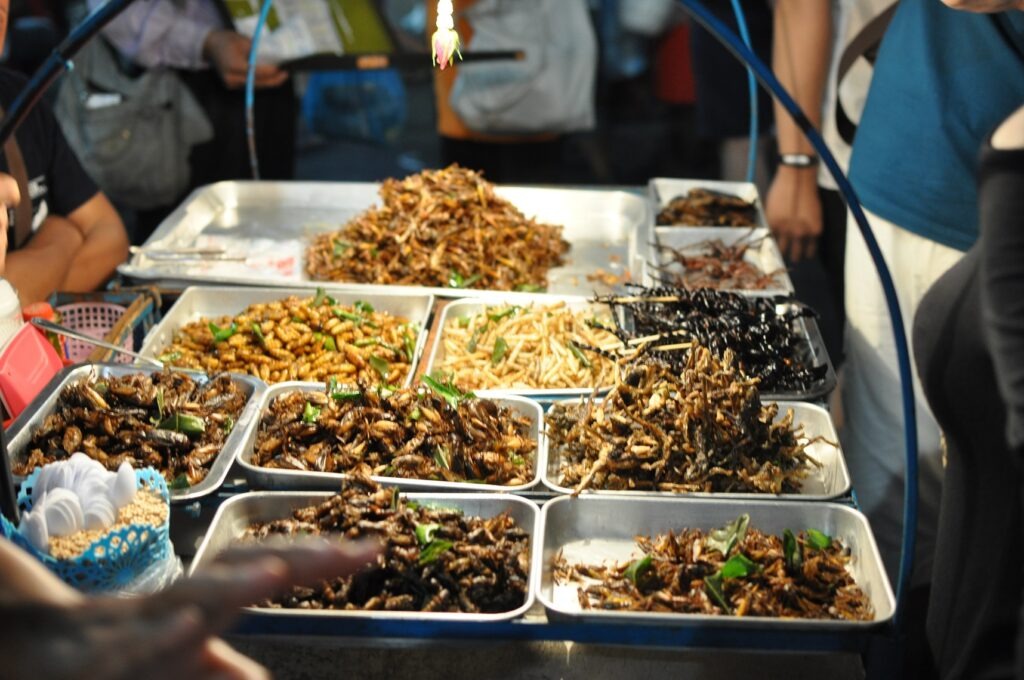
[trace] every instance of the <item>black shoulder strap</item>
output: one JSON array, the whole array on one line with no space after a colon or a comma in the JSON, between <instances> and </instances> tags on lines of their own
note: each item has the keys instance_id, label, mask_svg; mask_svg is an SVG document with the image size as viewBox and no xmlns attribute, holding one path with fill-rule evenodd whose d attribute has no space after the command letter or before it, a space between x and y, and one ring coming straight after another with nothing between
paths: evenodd
<instances>
[{"instance_id":1,"label":"black shoulder strap","mask_svg":"<svg viewBox=\"0 0 1024 680\"><path fill-rule=\"evenodd\" d=\"M5 143L3 149L9 169L19 188L20 200L15 212L14 225L9 225L9 229L13 228L13 239L9 239L9 249L18 249L31 237L33 216L32 201L29 193L27 168L14 134L12 134ZM5 114L0 108L0 116Z\"/></svg>"}]
</instances>

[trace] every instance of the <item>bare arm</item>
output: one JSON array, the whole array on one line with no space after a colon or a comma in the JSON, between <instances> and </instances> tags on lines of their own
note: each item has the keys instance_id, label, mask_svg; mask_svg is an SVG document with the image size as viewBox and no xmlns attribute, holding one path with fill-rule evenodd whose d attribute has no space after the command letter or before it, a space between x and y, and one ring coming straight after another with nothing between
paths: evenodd
<instances>
[{"instance_id":1,"label":"bare arm","mask_svg":"<svg viewBox=\"0 0 1024 680\"><path fill-rule=\"evenodd\" d=\"M774 14L773 69L781 84L789 91L816 129L820 129L822 100L830 60L831 36L831 3L826 0L777 0ZM783 252L794 261L813 254L816 240L822 229L821 205L817 193L817 167L799 168L780 166L769 190L766 202L767 218ZM774 106L779 152L814 154L813 148L785 109L776 102Z\"/></svg>"},{"instance_id":2,"label":"bare arm","mask_svg":"<svg viewBox=\"0 0 1024 680\"><path fill-rule=\"evenodd\" d=\"M5 275L18 290L22 305L44 300L56 290L81 291L93 290L110 277L117 265L127 258L128 241L122 222L107 199L99 192L67 217L48 216L37 232L24 247L7 255Z\"/></svg>"},{"instance_id":3,"label":"bare arm","mask_svg":"<svg viewBox=\"0 0 1024 680\"><path fill-rule=\"evenodd\" d=\"M116 267L127 259L129 243L126 231L119 215L104 194L98 193L69 215L69 220L77 226L84 236L84 242L76 253L71 266L60 285L61 290L72 292L82 292L94 290L109 279L114 274Z\"/></svg>"}]
</instances>

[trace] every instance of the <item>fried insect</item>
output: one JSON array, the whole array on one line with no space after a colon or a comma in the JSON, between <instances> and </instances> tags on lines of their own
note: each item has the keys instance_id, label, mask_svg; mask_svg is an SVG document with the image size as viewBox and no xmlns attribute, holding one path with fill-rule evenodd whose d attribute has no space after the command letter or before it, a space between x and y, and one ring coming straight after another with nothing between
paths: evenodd
<instances>
[{"instance_id":1,"label":"fried insect","mask_svg":"<svg viewBox=\"0 0 1024 680\"><path fill-rule=\"evenodd\" d=\"M373 308L369 302L357 301L352 305L342 305L321 289L311 298L288 297L280 301L252 304L238 315L214 319L202 318L184 326L175 333L172 343L163 349L159 358L170 365L197 368L211 373L225 371L251 374L271 384L289 380L325 381L334 376L356 382L401 384L410 371L419 332L418 324Z\"/></svg>"},{"instance_id":2,"label":"fried insect","mask_svg":"<svg viewBox=\"0 0 1024 680\"><path fill-rule=\"evenodd\" d=\"M495 194L493 185L485 181L480 174L454 165L441 170L425 171L401 180L386 179L379 192L383 203L350 220L340 231L318 235L307 250L306 267L311 278L321 280L504 290L536 290L546 288L548 269L561 265L570 246L562 237L562 228L526 218L513 204Z\"/></svg>"},{"instance_id":3,"label":"fried insect","mask_svg":"<svg viewBox=\"0 0 1024 680\"><path fill-rule=\"evenodd\" d=\"M611 565L570 563L560 555L553 560L555 584L580 583L578 598L582 609L639 611L684 614L753 616L787 618L868 621L874 619L874 610L865 592L858 586L846 566L851 562L851 551L839 541L811 529L796 535L788 530L780 537L749 528L731 546L715 539L735 525L711 532L692 529L635 538L642 555L633 561Z\"/></svg>"},{"instance_id":4,"label":"fried insect","mask_svg":"<svg viewBox=\"0 0 1024 680\"><path fill-rule=\"evenodd\" d=\"M273 399L259 426L252 464L262 467L320 472L353 473L367 466L368 474L415 479L433 479L454 482L476 482L511 486L524 484L533 478L536 443L529 435L529 421L512 410L485 399L461 398L455 407L432 390L409 388L383 394L378 390L350 390L329 386L326 392L292 391Z\"/></svg>"},{"instance_id":5,"label":"fried insect","mask_svg":"<svg viewBox=\"0 0 1024 680\"><path fill-rule=\"evenodd\" d=\"M378 561L356 575L325 581L314 587L296 588L281 598L259 602L259 607L313 609L489 613L512 611L526 602L530 563L529 535L506 513L490 518L466 516L460 510L430 507L402 498L396 489L383 488L362 474L342 482L341 491L320 504L295 510L291 518L251 525L239 542L265 541L269 536L308 534L352 538L375 537L385 542L385 551Z\"/></svg>"},{"instance_id":6,"label":"fried insect","mask_svg":"<svg viewBox=\"0 0 1024 680\"><path fill-rule=\"evenodd\" d=\"M247 401L247 396L230 376L222 375L206 381L198 381L185 373L167 371L149 375L141 373L103 379L93 375L66 386L62 391L54 411L32 435L26 459L14 465L15 474L26 475L38 467L82 451L114 471L126 460L135 468L151 466L159 470L174 488L187 488L203 480L228 437Z\"/></svg>"},{"instance_id":7,"label":"fried insect","mask_svg":"<svg viewBox=\"0 0 1024 680\"><path fill-rule=\"evenodd\" d=\"M732 245L727 245L717 238L681 248L659 245L658 250L664 255L660 265L654 266L658 273L657 277L662 284L690 289L701 288L744 290L762 290L778 286L777 275L785 271L784 269L768 272L763 271L759 266L745 259L746 254L751 247L759 245L759 241L755 242L740 241Z\"/></svg>"},{"instance_id":8,"label":"fried insect","mask_svg":"<svg viewBox=\"0 0 1024 680\"><path fill-rule=\"evenodd\" d=\"M596 300L622 309L623 314L613 314L613 320L623 316L629 319L630 328L618 327L615 332L625 342L639 338L651 338L660 346L681 346L676 351L658 352L658 357L680 371L687 361L689 343L695 342L707 347L719 357L730 349L735 355L735 364L744 376L758 379L762 393L808 392L817 388L825 379L829 367L824 363L817 364L809 342L799 327L799 319L816 317L813 310L791 297L758 297L708 289L687 290L682 288L629 286L628 296L602 296Z\"/></svg>"},{"instance_id":9,"label":"fried insect","mask_svg":"<svg viewBox=\"0 0 1024 680\"><path fill-rule=\"evenodd\" d=\"M706 226L751 227L757 225L758 215L756 206L738 197L706 189L696 188L691 190L685 195L676 196L658 213L656 223L660 226Z\"/></svg>"},{"instance_id":10,"label":"fried insect","mask_svg":"<svg viewBox=\"0 0 1024 680\"><path fill-rule=\"evenodd\" d=\"M521 307L513 305L487 307L480 313L453 319L446 324L443 333L444 357L440 367L443 372L451 374L455 383L470 389L525 388L540 389L608 387L614 382L614 363L602 355L584 353L581 347L596 346L610 351L622 346L620 342L608 329L613 325L607 314L596 315L594 311L570 309L563 301L552 305Z\"/></svg>"},{"instance_id":11,"label":"fried insect","mask_svg":"<svg viewBox=\"0 0 1024 680\"><path fill-rule=\"evenodd\" d=\"M556 404L548 414L547 423L551 447L560 456L559 485L575 487L575 494L587 489L686 492L797 493L815 461L805 453L801 426L794 427L792 410L777 421L778 404L762 405L756 380L742 378L735 369L733 353L727 351L720 362L705 348L695 346L681 374L649 357L626 366L624 377L600 403Z\"/></svg>"}]
</instances>

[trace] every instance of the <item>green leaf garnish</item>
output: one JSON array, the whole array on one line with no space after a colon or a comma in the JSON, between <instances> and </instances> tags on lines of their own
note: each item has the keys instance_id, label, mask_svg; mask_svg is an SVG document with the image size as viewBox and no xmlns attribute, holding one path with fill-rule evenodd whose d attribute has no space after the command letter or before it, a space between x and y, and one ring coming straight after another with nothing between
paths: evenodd
<instances>
[{"instance_id":1,"label":"green leaf garnish","mask_svg":"<svg viewBox=\"0 0 1024 680\"><path fill-rule=\"evenodd\" d=\"M237 331L237 322L232 322L228 328L222 328L211 322L207 324L213 336L214 343L218 343L226 340L233 336Z\"/></svg>"},{"instance_id":2,"label":"green leaf garnish","mask_svg":"<svg viewBox=\"0 0 1024 680\"><path fill-rule=\"evenodd\" d=\"M369 358L368 361L372 368L380 375L385 381L390 373L390 364L384 359L375 355Z\"/></svg>"},{"instance_id":3,"label":"green leaf garnish","mask_svg":"<svg viewBox=\"0 0 1024 680\"><path fill-rule=\"evenodd\" d=\"M356 300L353 305L353 308L363 314L369 314L374 312L375 308L369 303L365 301L361 300Z\"/></svg>"},{"instance_id":4,"label":"green leaf garnish","mask_svg":"<svg viewBox=\"0 0 1024 680\"><path fill-rule=\"evenodd\" d=\"M515 453L510 453L509 459L512 464L516 466L522 466L526 464L526 459L522 456Z\"/></svg>"},{"instance_id":5,"label":"green leaf garnish","mask_svg":"<svg viewBox=\"0 0 1024 680\"><path fill-rule=\"evenodd\" d=\"M457 323L460 328L467 328L471 321L471 317L467 315L457 317Z\"/></svg>"},{"instance_id":6,"label":"green leaf garnish","mask_svg":"<svg viewBox=\"0 0 1024 680\"><path fill-rule=\"evenodd\" d=\"M454 544L449 540L438 539L431 542L422 549L418 561L418 565L423 566L431 563L435 561L446 551L452 548Z\"/></svg>"},{"instance_id":7,"label":"green leaf garnish","mask_svg":"<svg viewBox=\"0 0 1024 680\"><path fill-rule=\"evenodd\" d=\"M783 533L783 546L786 566L789 571L796 572L800 570L802 565L802 552L796 538L790 529L785 529Z\"/></svg>"},{"instance_id":8,"label":"green leaf garnish","mask_svg":"<svg viewBox=\"0 0 1024 680\"><path fill-rule=\"evenodd\" d=\"M312 406L311 403L306 401L302 416L302 421L307 424L315 424L321 412L321 408Z\"/></svg>"},{"instance_id":9,"label":"green leaf garnish","mask_svg":"<svg viewBox=\"0 0 1024 680\"><path fill-rule=\"evenodd\" d=\"M418 421L422 417L422 413L419 407L415 407L411 413L410 412L409 418L414 421Z\"/></svg>"},{"instance_id":10,"label":"green leaf garnish","mask_svg":"<svg viewBox=\"0 0 1024 680\"><path fill-rule=\"evenodd\" d=\"M726 613L731 615L733 612L724 594L723 581L720 571L715 574L705 577L704 582L705 589L708 594Z\"/></svg>"},{"instance_id":11,"label":"green leaf garnish","mask_svg":"<svg viewBox=\"0 0 1024 680\"><path fill-rule=\"evenodd\" d=\"M520 292L536 293L546 290L545 287L537 284L527 283L523 283L515 286L514 290Z\"/></svg>"},{"instance_id":12,"label":"green leaf garnish","mask_svg":"<svg viewBox=\"0 0 1024 680\"><path fill-rule=\"evenodd\" d=\"M256 337L258 341L261 346L266 347L266 339L259 324L255 322L251 322L251 329L253 333Z\"/></svg>"},{"instance_id":13,"label":"green leaf garnish","mask_svg":"<svg viewBox=\"0 0 1024 680\"><path fill-rule=\"evenodd\" d=\"M435 450L433 457L434 462L440 467L446 470L450 470L450 454L444 447L438 446Z\"/></svg>"},{"instance_id":14,"label":"green leaf garnish","mask_svg":"<svg viewBox=\"0 0 1024 680\"><path fill-rule=\"evenodd\" d=\"M811 547L820 551L825 550L831 546L832 540L830 536L816 529L807 529L806 534L807 538L807 542Z\"/></svg>"},{"instance_id":15,"label":"green leaf garnish","mask_svg":"<svg viewBox=\"0 0 1024 680\"><path fill-rule=\"evenodd\" d=\"M467 288L471 286L481 278L482 274L477 273L467 277L465 277L456 270L452 270L449 272L448 283L448 287L455 288Z\"/></svg>"},{"instance_id":16,"label":"green leaf garnish","mask_svg":"<svg viewBox=\"0 0 1024 680\"><path fill-rule=\"evenodd\" d=\"M407 331L403 331L403 346L407 360L412 363L415 352L415 341L412 335Z\"/></svg>"},{"instance_id":17,"label":"green leaf garnish","mask_svg":"<svg viewBox=\"0 0 1024 680\"><path fill-rule=\"evenodd\" d=\"M314 308L322 305L324 301L328 299L326 291L323 287L319 287L316 289L316 293L312 301L312 305Z\"/></svg>"},{"instance_id":18,"label":"green leaf garnish","mask_svg":"<svg viewBox=\"0 0 1024 680\"><path fill-rule=\"evenodd\" d=\"M724 557L728 557L729 553L735 545L741 542L746 532L750 519L748 514L744 513L738 517L735 521L721 528L710 531L705 538L705 544L708 548L718 550Z\"/></svg>"},{"instance_id":19,"label":"green leaf garnish","mask_svg":"<svg viewBox=\"0 0 1024 680\"><path fill-rule=\"evenodd\" d=\"M329 335L325 335L323 339L323 348L328 351L337 351L337 347L336 342L333 336Z\"/></svg>"},{"instance_id":20,"label":"green leaf garnish","mask_svg":"<svg viewBox=\"0 0 1024 680\"><path fill-rule=\"evenodd\" d=\"M227 415L222 425L222 428L225 434L230 434L235 424L235 421L233 417L229 415Z\"/></svg>"},{"instance_id":21,"label":"green leaf garnish","mask_svg":"<svg viewBox=\"0 0 1024 680\"><path fill-rule=\"evenodd\" d=\"M415 534L418 542L422 547L434 540L434 535L440 527L440 524L433 523L435 524L417 524L415 528Z\"/></svg>"},{"instance_id":22,"label":"green leaf garnish","mask_svg":"<svg viewBox=\"0 0 1024 680\"><path fill-rule=\"evenodd\" d=\"M332 313L337 317L352 321L356 324L361 324L365 321L364 317L358 314L350 312L340 308L333 308Z\"/></svg>"},{"instance_id":23,"label":"green leaf garnish","mask_svg":"<svg viewBox=\"0 0 1024 680\"><path fill-rule=\"evenodd\" d=\"M180 490L189 488L191 486L188 480L188 477L186 473L181 473L171 481L171 482L167 487L172 490Z\"/></svg>"},{"instance_id":24,"label":"green leaf garnish","mask_svg":"<svg viewBox=\"0 0 1024 680\"><path fill-rule=\"evenodd\" d=\"M332 240L333 253L334 257L340 257L351 248L351 244L345 241L337 239Z\"/></svg>"},{"instance_id":25,"label":"green leaf garnish","mask_svg":"<svg viewBox=\"0 0 1024 680\"><path fill-rule=\"evenodd\" d=\"M391 509L396 510L399 508L400 492L398 487L394 487L392 490L391 503Z\"/></svg>"},{"instance_id":26,"label":"green leaf garnish","mask_svg":"<svg viewBox=\"0 0 1024 680\"><path fill-rule=\"evenodd\" d=\"M733 578L741 578L750 575L758 570L761 567L741 553L736 553L725 562L720 571L721 577L726 579Z\"/></svg>"},{"instance_id":27,"label":"green leaf garnish","mask_svg":"<svg viewBox=\"0 0 1024 680\"><path fill-rule=\"evenodd\" d=\"M157 356L158 360L164 363L173 363L181 358L181 353L177 351L173 351Z\"/></svg>"},{"instance_id":28,"label":"green leaf garnish","mask_svg":"<svg viewBox=\"0 0 1024 680\"><path fill-rule=\"evenodd\" d=\"M582 367L589 369L592 367L591 361L587 358L583 352L574 342L570 341L568 344L570 351L574 356Z\"/></svg>"},{"instance_id":29,"label":"green leaf garnish","mask_svg":"<svg viewBox=\"0 0 1024 680\"><path fill-rule=\"evenodd\" d=\"M487 330L488 324L485 323L474 330L467 344L467 351L470 353L474 353L477 348L479 340L483 333Z\"/></svg>"},{"instance_id":30,"label":"green leaf garnish","mask_svg":"<svg viewBox=\"0 0 1024 680\"><path fill-rule=\"evenodd\" d=\"M206 423L203 418L187 414L177 413L162 420L157 426L158 429L170 430L188 435L199 435L204 433L206 428Z\"/></svg>"},{"instance_id":31,"label":"green leaf garnish","mask_svg":"<svg viewBox=\"0 0 1024 680\"><path fill-rule=\"evenodd\" d=\"M630 563L624 574L626 578L630 580L635 586L639 586L639 581L652 566L653 559L651 555L645 555L645 556Z\"/></svg>"},{"instance_id":32,"label":"green leaf garnish","mask_svg":"<svg viewBox=\"0 0 1024 680\"><path fill-rule=\"evenodd\" d=\"M512 305L498 312L488 313L488 318L492 321L496 322L502 319L510 316L516 313L516 312L522 308L516 305Z\"/></svg>"},{"instance_id":33,"label":"green leaf garnish","mask_svg":"<svg viewBox=\"0 0 1024 680\"><path fill-rule=\"evenodd\" d=\"M451 408L457 409L461 401L475 397L474 392L463 392L449 382L445 383L440 382L437 378L429 375L423 375L420 380L437 394L445 400Z\"/></svg>"},{"instance_id":34,"label":"green leaf garnish","mask_svg":"<svg viewBox=\"0 0 1024 680\"><path fill-rule=\"evenodd\" d=\"M496 338L491 357L491 362L492 366L496 366L504 357L508 349L508 345L505 339L500 336Z\"/></svg>"},{"instance_id":35,"label":"green leaf garnish","mask_svg":"<svg viewBox=\"0 0 1024 680\"><path fill-rule=\"evenodd\" d=\"M357 347L361 347L370 346L378 344L379 340L375 337L368 338L362 338L355 340L353 344Z\"/></svg>"}]
</instances>

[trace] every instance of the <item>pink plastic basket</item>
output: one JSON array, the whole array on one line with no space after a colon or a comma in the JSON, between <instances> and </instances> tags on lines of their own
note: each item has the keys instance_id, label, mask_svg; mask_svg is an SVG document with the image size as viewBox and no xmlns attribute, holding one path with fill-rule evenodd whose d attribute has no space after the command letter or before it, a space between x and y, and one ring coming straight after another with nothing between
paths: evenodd
<instances>
[{"instance_id":1,"label":"pink plastic basket","mask_svg":"<svg viewBox=\"0 0 1024 680\"><path fill-rule=\"evenodd\" d=\"M112 303L93 301L66 304L55 309L60 315L60 324L88 335L102 341L125 313L126 307ZM92 344L67 337L66 353L69 360L73 363L83 362L96 347ZM134 350L132 334L128 334L121 346L129 351ZM121 363L131 363L131 357L118 354L112 360Z\"/></svg>"}]
</instances>

